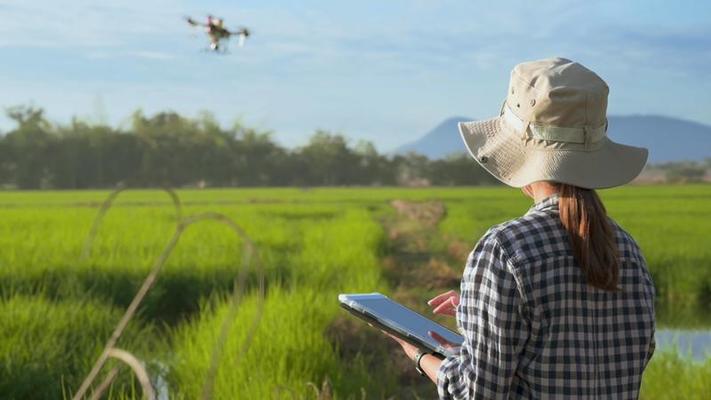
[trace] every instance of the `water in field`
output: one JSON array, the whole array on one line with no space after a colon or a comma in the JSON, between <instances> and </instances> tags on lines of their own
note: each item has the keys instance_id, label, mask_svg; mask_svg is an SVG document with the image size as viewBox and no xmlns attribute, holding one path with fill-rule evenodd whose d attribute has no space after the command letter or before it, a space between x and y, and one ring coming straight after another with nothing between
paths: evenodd
<instances>
[{"instance_id":1,"label":"water in field","mask_svg":"<svg viewBox=\"0 0 711 400\"><path fill-rule=\"evenodd\" d=\"M662 301L656 305L657 330L656 334L657 346L659 350L675 349L683 357L690 357L698 361L703 361L711 357L711 313L704 306L674 308Z\"/></svg>"},{"instance_id":2,"label":"water in field","mask_svg":"<svg viewBox=\"0 0 711 400\"><path fill-rule=\"evenodd\" d=\"M672 347L676 347L677 351L683 356L690 356L697 361L701 361L705 360L711 356L711 330L695 330L673 329L661 329L656 332L657 349L662 350Z\"/></svg>"}]
</instances>

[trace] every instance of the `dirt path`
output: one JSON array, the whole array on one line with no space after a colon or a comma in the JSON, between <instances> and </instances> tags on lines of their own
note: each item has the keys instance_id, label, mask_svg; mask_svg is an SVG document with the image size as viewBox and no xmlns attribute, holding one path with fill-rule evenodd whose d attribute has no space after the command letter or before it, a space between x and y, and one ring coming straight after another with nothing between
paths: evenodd
<instances>
[{"instance_id":1,"label":"dirt path","mask_svg":"<svg viewBox=\"0 0 711 400\"><path fill-rule=\"evenodd\" d=\"M389 241L388 254L383 261L385 275L394 291L393 296L402 301L407 301L411 296L420 297L427 292L435 292L447 290L458 287L461 275L446 262L446 255L437 253L433 248L432 241L438 233L437 226L446 213L444 205L440 201L420 202L408 202L401 200L396 200L391 203L396 212L392 218L384 218L383 223L388 235ZM411 305L416 308L422 309L415 304ZM419 297L415 303L421 303Z\"/></svg>"},{"instance_id":2,"label":"dirt path","mask_svg":"<svg viewBox=\"0 0 711 400\"><path fill-rule=\"evenodd\" d=\"M395 200L390 203L394 212L383 215L381 221L388 237L386 254L382 262L384 276L392 291L389 295L397 301L427 316L432 316L425 302L435 295L444 291L458 288L461 277L461 269L453 268L447 260L459 258L458 254L453 258L451 246L444 253L433 250L433 239L439 235L438 224L446 215L446 209L443 203L438 201L420 202L412 202L401 200ZM383 371L386 377L394 375L396 386L401 389L394 393L388 393L395 398L432 398L437 395L433 384L416 373L411 360L407 359L397 346L382 334L349 316L338 317L328 332L340 346L341 356L348 360L354 360L360 357L368 362L371 371ZM454 321L449 318L433 318L454 329Z\"/></svg>"}]
</instances>

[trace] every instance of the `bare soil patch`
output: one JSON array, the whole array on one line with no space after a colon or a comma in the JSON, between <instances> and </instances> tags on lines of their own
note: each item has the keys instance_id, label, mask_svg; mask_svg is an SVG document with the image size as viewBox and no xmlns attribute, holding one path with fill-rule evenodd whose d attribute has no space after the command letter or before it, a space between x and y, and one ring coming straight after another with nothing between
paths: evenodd
<instances>
[{"instance_id":1,"label":"bare soil patch","mask_svg":"<svg viewBox=\"0 0 711 400\"><path fill-rule=\"evenodd\" d=\"M466 255L466 248L462 243L454 242L441 254L433 251L432 240L440 234L437 229L438 224L446 214L446 206L440 201L414 202L402 200L392 200L391 205L395 212L381 217L388 239L386 254L382 260L383 275L393 290L391 294L395 300L429 317L433 317L425 301L439 293L459 287L461 275L447 260L463 259L462 254ZM345 359L354 360L360 357L363 362L367 362L371 371L387 370L389 374L395 373L400 390L393 394L396 398L431 398L436 395L434 385L415 371L412 361L405 356L396 344L376 330L348 315L342 315L334 321L327 334L339 345L340 355ZM455 329L455 322L452 318L436 317L432 319Z\"/></svg>"}]
</instances>

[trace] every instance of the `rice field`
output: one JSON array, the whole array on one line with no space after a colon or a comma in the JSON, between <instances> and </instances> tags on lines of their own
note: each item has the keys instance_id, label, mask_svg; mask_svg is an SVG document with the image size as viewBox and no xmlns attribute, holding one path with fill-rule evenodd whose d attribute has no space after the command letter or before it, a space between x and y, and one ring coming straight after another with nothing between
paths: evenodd
<instances>
[{"instance_id":1,"label":"rice field","mask_svg":"<svg viewBox=\"0 0 711 400\"><path fill-rule=\"evenodd\" d=\"M337 293L351 291L398 292L415 304L452 282L451 275L460 273L466 253L489 226L525 213L531 202L516 190L501 188L352 188L306 189L177 190L184 216L218 212L238 224L254 243L258 258L244 265L244 239L224 224L204 220L187 227L117 346L141 359L159 393L177 399L196 399L209 392L214 399L263 398L383 398L434 397L433 387L423 384L408 392L409 381L401 375L396 352L382 354L375 349L389 349L389 344L361 324L345 319L336 301ZM163 191L123 191L103 218L89 251L81 258L91 226L109 191L40 192L0 192L0 370L0 397L11 399L56 399L71 398L176 228L176 210L170 197ZM610 214L639 241L658 287L658 326L710 330L711 302L711 185L625 187L601 192ZM446 211L417 250L438 260L439 275L406 274L387 266L393 254L393 235L386 223L396 217L391 201L397 199L413 202L440 201ZM642 398L703 398L711 381L710 361L696 361L672 351L660 351L651 362L643 384ZM109 393L115 399L141 398L140 387L124 368ZM434 286L422 281L400 290L405 279L435 280L431 277L451 276ZM241 270L245 279L235 309L233 291ZM231 322L222 341L226 320Z\"/></svg>"}]
</instances>

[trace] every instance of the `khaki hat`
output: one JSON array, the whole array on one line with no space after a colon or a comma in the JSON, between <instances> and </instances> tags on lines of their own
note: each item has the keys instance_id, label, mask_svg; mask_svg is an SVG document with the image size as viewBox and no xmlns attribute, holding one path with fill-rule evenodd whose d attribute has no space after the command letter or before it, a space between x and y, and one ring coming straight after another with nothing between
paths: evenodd
<instances>
[{"instance_id":1,"label":"khaki hat","mask_svg":"<svg viewBox=\"0 0 711 400\"><path fill-rule=\"evenodd\" d=\"M552 181L592 189L618 186L629 182L640 173L646 162L648 153L646 149L619 144L611 141L607 136L607 120L606 115L608 86L598 75L578 63L562 58L553 58L519 64L512 71L507 96L499 116L487 120L459 123L460 133L471 155L478 163L495 177L511 187L522 187L537 181Z\"/></svg>"}]
</instances>

